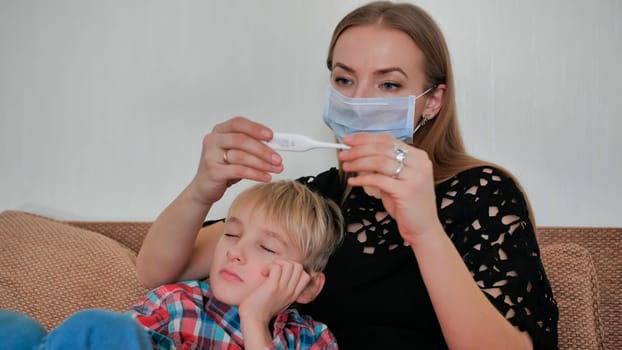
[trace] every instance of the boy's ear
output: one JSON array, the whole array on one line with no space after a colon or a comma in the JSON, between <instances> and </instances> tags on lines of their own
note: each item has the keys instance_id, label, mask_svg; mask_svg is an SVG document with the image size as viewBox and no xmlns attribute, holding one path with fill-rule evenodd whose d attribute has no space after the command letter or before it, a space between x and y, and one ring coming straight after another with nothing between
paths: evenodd
<instances>
[{"instance_id":1,"label":"boy's ear","mask_svg":"<svg viewBox=\"0 0 622 350\"><path fill-rule=\"evenodd\" d=\"M311 280L296 300L297 303L302 304L306 304L314 300L321 291L324 285L325 281L325 275L321 272L310 272Z\"/></svg>"}]
</instances>

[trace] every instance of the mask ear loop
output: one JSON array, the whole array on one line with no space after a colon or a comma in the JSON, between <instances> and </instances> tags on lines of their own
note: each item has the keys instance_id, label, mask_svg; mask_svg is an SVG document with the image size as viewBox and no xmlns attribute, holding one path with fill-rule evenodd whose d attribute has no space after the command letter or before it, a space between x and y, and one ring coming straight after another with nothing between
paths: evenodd
<instances>
[{"instance_id":1,"label":"mask ear loop","mask_svg":"<svg viewBox=\"0 0 622 350\"><path fill-rule=\"evenodd\" d=\"M424 115L423 115L418 123L415 127L413 131L413 135L423 126L425 125L430 118L428 116Z\"/></svg>"},{"instance_id":2,"label":"mask ear loop","mask_svg":"<svg viewBox=\"0 0 622 350\"><path fill-rule=\"evenodd\" d=\"M413 131L413 135L423 126L427 123L427 121L431 119L431 117L426 115L422 115L421 119L415 127ZM438 87L438 84L434 85L415 97L415 99L417 99Z\"/></svg>"}]
</instances>

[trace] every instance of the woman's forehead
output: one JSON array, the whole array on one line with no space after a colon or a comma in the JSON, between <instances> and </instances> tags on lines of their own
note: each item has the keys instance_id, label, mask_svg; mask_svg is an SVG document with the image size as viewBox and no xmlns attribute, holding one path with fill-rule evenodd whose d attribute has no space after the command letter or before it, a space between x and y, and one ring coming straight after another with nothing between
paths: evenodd
<instances>
[{"instance_id":1,"label":"woman's forehead","mask_svg":"<svg viewBox=\"0 0 622 350\"><path fill-rule=\"evenodd\" d=\"M338 63L346 65L356 71L373 71L382 70L393 67L398 67L407 72L409 71L413 73L422 71L423 54L409 35L399 30L378 25L368 25L350 27L343 32L335 43L333 54L333 67Z\"/></svg>"}]
</instances>

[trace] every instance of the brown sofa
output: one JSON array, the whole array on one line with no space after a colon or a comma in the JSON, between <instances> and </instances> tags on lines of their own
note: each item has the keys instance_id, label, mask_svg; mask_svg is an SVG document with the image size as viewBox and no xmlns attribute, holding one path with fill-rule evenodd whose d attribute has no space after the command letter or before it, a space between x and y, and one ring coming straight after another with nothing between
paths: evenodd
<instances>
[{"instance_id":1,"label":"brown sofa","mask_svg":"<svg viewBox=\"0 0 622 350\"><path fill-rule=\"evenodd\" d=\"M37 319L49 329L74 312L86 308L102 308L123 311L147 291L136 280L135 269L136 253L150 224L146 222L63 222L19 211L0 211L0 308L19 310ZM622 249L622 228L539 227L538 234L543 260L560 309L559 335L561 349L622 349L622 324L620 320L622 261L619 256Z\"/></svg>"}]
</instances>

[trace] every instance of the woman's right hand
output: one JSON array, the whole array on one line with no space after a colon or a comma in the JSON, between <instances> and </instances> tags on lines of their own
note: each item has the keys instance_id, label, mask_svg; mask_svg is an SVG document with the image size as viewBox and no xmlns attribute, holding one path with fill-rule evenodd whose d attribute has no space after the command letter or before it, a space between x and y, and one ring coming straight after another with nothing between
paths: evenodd
<instances>
[{"instance_id":1,"label":"woman's right hand","mask_svg":"<svg viewBox=\"0 0 622 350\"><path fill-rule=\"evenodd\" d=\"M210 205L219 200L229 186L243 179L265 182L271 181L271 173L279 173L283 171L282 158L271 148L263 142L271 140L273 134L271 129L263 125L242 117L235 117L215 126L211 132L204 137L201 156L197 172L190 185L198 200L206 204Z\"/></svg>"},{"instance_id":2,"label":"woman's right hand","mask_svg":"<svg viewBox=\"0 0 622 350\"><path fill-rule=\"evenodd\" d=\"M215 126L211 132L204 137L201 156L197 172L191 182L164 210L152 224L137 256L137 274L142 284L152 288L160 284L187 279L203 278L207 275L216 243L222 232L222 224L214 224L202 229L202 224L214 203L219 200L230 185L243 179L267 182L271 180L271 174L283 171L282 158L263 142L272 139L272 131L265 126L241 117L236 117Z\"/></svg>"}]
</instances>

